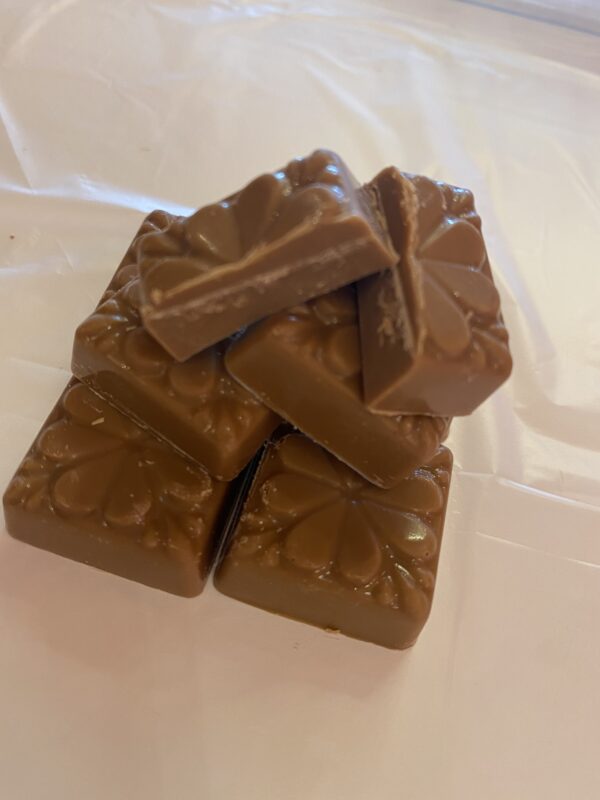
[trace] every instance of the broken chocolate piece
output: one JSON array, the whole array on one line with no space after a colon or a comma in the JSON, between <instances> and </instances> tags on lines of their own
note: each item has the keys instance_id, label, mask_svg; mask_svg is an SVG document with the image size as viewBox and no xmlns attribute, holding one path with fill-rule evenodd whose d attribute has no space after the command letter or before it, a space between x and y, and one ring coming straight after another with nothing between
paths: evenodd
<instances>
[{"instance_id":1,"label":"broken chocolate piece","mask_svg":"<svg viewBox=\"0 0 600 800\"><path fill-rule=\"evenodd\" d=\"M224 594L274 612L397 650L413 645L429 614L434 588L452 465L451 452L442 446L429 464L420 466L393 488L386 490L374 487L306 437L296 434L270 445L256 474L240 520L216 572L215 585Z\"/></svg>"},{"instance_id":2,"label":"broken chocolate piece","mask_svg":"<svg viewBox=\"0 0 600 800\"><path fill-rule=\"evenodd\" d=\"M507 333L500 310L500 300L493 279L471 192L421 176L408 175L387 167L369 185L384 214L392 241L399 255L399 261L393 268L360 283L358 290L365 398L370 408L382 414L408 413L453 416L469 414L509 377L512 366Z\"/></svg>"},{"instance_id":3,"label":"broken chocolate piece","mask_svg":"<svg viewBox=\"0 0 600 800\"><path fill-rule=\"evenodd\" d=\"M225 518L224 507L228 492L228 484L211 479L207 473L149 434L75 379L67 387L8 486L3 499L7 529L13 537L41 548L177 595L194 596L201 592L214 557Z\"/></svg>"},{"instance_id":4,"label":"broken chocolate piece","mask_svg":"<svg viewBox=\"0 0 600 800\"><path fill-rule=\"evenodd\" d=\"M416 467L432 458L448 431L449 419L413 415L388 417L372 413L363 402L361 367L355 293L351 286L270 317L259 323L231 345L225 357L226 366L233 376L282 417L333 453L370 481L382 487L391 487Z\"/></svg>"},{"instance_id":5,"label":"broken chocolate piece","mask_svg":"<svg viewBox=\"0 0 600 800\"><path fill-rule=\"evenodd\" d=\"M174 218L165 230L140 237L136 249L142 282L142 318L147 329L177 360L184 360L263 317L391 266L396 258L365 190L361 189L339 156L321 149L305 159L296 159L279 171L258 177L241 191L216 204L204 207L187 219Z\"/></svg>"},{"instance_id":6,"label":"broken chocolate piece","mask_svg":"<svg viewBox=\"0 0 600 800\"><path fill-rule=\"evenodd\" d=\"M230 481L242 470L279 423L278 417L250 393L230 377L223 364L223 354L229 342L221 342L183 363L176 362L143 328L139 313L139 286L134 243L126 255L96 311L76 330L72 364L73 374L122 411L198 462L214 477ZM141 232L150 225L167 224L175 218L169 215L156 216L156 211L142 226Z\"/></svg>"}]
</instances>

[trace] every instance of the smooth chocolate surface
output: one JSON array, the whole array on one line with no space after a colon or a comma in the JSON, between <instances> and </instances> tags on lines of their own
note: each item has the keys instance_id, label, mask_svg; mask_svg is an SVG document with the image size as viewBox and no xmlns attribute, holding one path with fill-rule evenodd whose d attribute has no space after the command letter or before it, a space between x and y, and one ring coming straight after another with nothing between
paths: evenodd
<instances>
[{"instance_id":1,"label":"smooth chocolate surface","mask_svg":"<svg viewBox=\"0 0 600 800\"><path fill-rule=\"evenodd\" d=\"M71 381L17 471L3 497L6 525L11 536L41 548L177 595L194 596L201 592L214 556L225 518L228 484L211 479L209 475L141 428L79 382Z\"/></svg>"},{"instance_id":2,"label":"smooth chocolate surface","mask_svg":"<svg viewBox=\"0 0 600 800\"><path fill-rule=\"evenodd\" d=\"M453 458L449 450L442 446L428 465L421 465L395 487L387 490L374 487L306 437L295 433L270 446L258 470L240 520L215 574L215 586L223 593L256 606L390 648L404 649L414 643L429 614L434 588Z\"/></svg>"},{"instance_id":3,"label":"smooth chocolate surface","mask_svg":"<svg viewBox=\"0 0 600 800\"><path fill-rule=\"evenodd\" d=\"M182 363L177 362L144 330L139 313L139 287L134 240L97 310L76 330L72 363L73 373L112 404L201 464L212 476L229 482L242 470L279 423L279 418L253 395L230 377L224 367L223 356L228 343L223 341ZM150 226L167 225L174 217L155 211L145 222L138 236L144 234Z\"/></svg>"},{"instance_id":4,"label":"smooth chocolate surface","mask_svg":"<svg viewBox=\"0 0 600 800\"><path fill-rule=\"evenodd\" d=\"M416 467L432 458L447 433L449 423L447 419L414 415L389 417L371 413L362 399L362 379L355 292L351 286L293 308L260 322L230 346L225 358L227 368L233 376L280 415L373 483L383 487L391 487Z\"/></svg>"},{"instance_id":5,"label":"smooth chocolate surface","mask_svg":"<svg viewBox=\"0 0 600 800\"><path fill-rule=\"evenodd\" d=\"M146 327L177 360L184 360L258 319L393 265L395 253L370 202L370 194L360 187L338 155L321 149L306 158L296 159L279 171L258 177L241 191L217 203L204 207L187 219L174 217L165 230L141 237L136 246L142 282L142 316Z\"/></svg>"},{"instance_id":6,"label":"smooth chocolate surface","mask_svg":"<svg viewBox=\"0 0 600 800\"><path fill-rule=\"evenodd\" d=\"M420 176L404 174L393 168L386 168L368 185L383 211L393 243L399 255L399 262L391 269L360 283L358 292L365 398L372 409L383 414L414 413L453 416L469 414L509 377L512 367L507 332L500 311L500 299L494 284L481 229L481 220L475 211L472 192Z\"/></svg>"}]
</instances>

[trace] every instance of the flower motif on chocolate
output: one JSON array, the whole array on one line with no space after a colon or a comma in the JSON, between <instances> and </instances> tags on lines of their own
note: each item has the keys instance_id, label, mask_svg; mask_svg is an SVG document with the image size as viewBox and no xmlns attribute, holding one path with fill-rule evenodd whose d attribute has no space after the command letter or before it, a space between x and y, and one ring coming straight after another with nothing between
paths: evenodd
<instances>
[{"instance_id":1,"label":"flower motif on chocolate","mask_svg":"<svg viewBox=\"0 0 600 800\"><path fill-rule=\"evenodd\" d=\"M362 396L362 373L355 293L352 287L346 287L287 310L284 318L273 317L271 331L274 336L281 336L322 365L323 369L339 378L357 396ZM402 431L405 441L411 444L416 450L433 452L448 433L450 422L448 418L419 415L388 416L389 424L397 426Z\"/></svg>"},{"instance_id":2,"label":"flower motif on chocolate","mask_svg":"<svg viewBox=\"0 0 600 800\"><path fill-rule=\"evenodd\" d=\"M223 446L252 431L257 422L257 415L261 417L272 416L274 426L276 418L261 402L230 377L223 364L223 358L228 342L224 341L181 363L175 361L143 327L139 313L139 277L135 275L107 300L78 328L77 337L112 361L125 374L135 373L136 379L162 386L165 394L175 399L192 424L208 437L217 438Z\"/></svg>"},{"instance_id":3,"label":"flower motif on chocolate","mask_svg":"<svg viewBox=\"0 0 600 800\"><path fill-rule=\"evenodd\" d=\"M167 232L174 221L179 219L166 211L155 210L146 217L122 260L118 270L106 291L101 298L99 305L106 301L133 279L138 277L138 249L142 241L146 236L150 235L150 241Z\"/></svg>"},{"instance_id":4,"label":"flower motif on chocolate","mask_svg":"<svg viewBox=\"0 0 600 800\"><path fill-rule=\"evenodd\" d=\"M449 478L450 454L443 448L429 467L416 470L391 490L377 489L304 437L291 435L279 444L272 462L266 464L266 479L255 487L241 521L240 532L233 545L234 551L241 557L259 554L265 565L285 564L310 573L322 580L341 580L355 589L369 594L385 606L406 608L416 619L422 619L428 613L434 583L440 525Z\"/></svg>"},{"instance_id":5,"label":"flower motif on chocolate","mask_svg":"<svg viewBox=\"0 0 600 800\"><path fill-rule=\"evenodd\" d=\"M273 333L277 336L284 336L289 341L300 347L327 370L360 391L360 378L361 368L359 347L358 330L356 323L356 301L353 289L345 288L292 308L286 314L280 326L275 319ZM290 321L296 324L290 326Z\"/></svg>"},{"instance_id":6,"label":"flower motif on chocolate","mask_svg":"<svg viewBox=\"0 0 600 800\"><path fill-rule=\"evenodd\" d=\"M151 548L160 545L175 548L204 534L204 522L201 515L202 505L213 491L213 482L207 474L191 465L152 437L81 384L75 382L64 393L56 418L44 428L7 492L7 502L23 504L28 509L40 508L46 502L58 513L67 517L99 516L101 523L109 527L125 528L138 533L143 543Z\"/></svg>"},{"instance_id":7,"label":"flower motif on chocolate","mask_svg":"<svg viewBox=\"0 0 600 800\"><path fill-rule=\"evenodd\" d=\"M337 158L326 151L317 151L307 158L294 160L281 170L259 176L239 192L219 202L203 207L186 219L176 218L162 231L150 233L141 238L135 249L141 274L152 281L151 298L160 303L164 292L174 285L202 274L217 266L238 261L256 247L288 236L301 225L316 222L324 216L336 216L346 201L343 176Z\"/></svg>"},{"instance_id":8,"label":"flower motif on chocolate","mask_svg":"<svg viewBox=\"0 0 600 800\"><path fill-rule=\"evenodd\" d=\"M471 192L414 175L411 179L412 190L418 194L418 234L419 244L414 255L423 268L424 309L430 338L437 347L450 357L457 357L469 350L470 359L474 367L481 369L487 364L502 373L509 367L511 360L507 345L508 335L500 316L500 298L492 279L485 246L481 232L481 221L475 211Z\"/></svg>"}]
</instances>

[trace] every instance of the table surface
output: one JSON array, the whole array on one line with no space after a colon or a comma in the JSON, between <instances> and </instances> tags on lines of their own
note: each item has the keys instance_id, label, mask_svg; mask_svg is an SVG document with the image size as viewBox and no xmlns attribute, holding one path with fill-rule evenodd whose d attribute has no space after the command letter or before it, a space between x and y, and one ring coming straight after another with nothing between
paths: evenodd
<instances>
[{"instance_id":1,"label":"table surface","mask_svg":"<svg viewBox=\"0 0 600 800\"><path fill-rule=\"evenodd\" d=\"M0 16L0 484L5 485L67 379L73 330L91 310L145 212L156 207L185 211L227 194L255 175L321 145L337 149L363 180L389 162L475 190L512 340L515 368L510 382L470 418L455 421L450 440L456 463L436 599L430 621L414 650L398 654L326 633L252 609L217 594L212 587L193 602L174 598L44 553L0 535L0 787L9 800L280 800L412 800L591 800L600 796L598 761L600 634L600 224L600 50L589 1L574 25L447 0L366 0L109 3L91 0L3 1Z\"/></svg>"}]
</instances>

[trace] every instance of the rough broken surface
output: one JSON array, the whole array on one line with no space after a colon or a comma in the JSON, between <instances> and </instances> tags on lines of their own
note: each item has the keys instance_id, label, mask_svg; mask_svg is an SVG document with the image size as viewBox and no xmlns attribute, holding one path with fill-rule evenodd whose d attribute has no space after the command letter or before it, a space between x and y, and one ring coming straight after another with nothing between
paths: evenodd
<instances>
[{"instance_id":1,"label":"rough broken surface","mask_svg":"<svg viewBox=\"0 0 600 800\"><path fill-rule=\"evenodd\" d=\"M153 212L144 223L94 313L78 327L75 336L72 365L73 373L112 404L194 459L216 478L229 481L236 477L279 423L278 417L249 392L229 376L223 364L223 354L229 342L221 342L182 363L176 361L143 328L139 312L139 280L135 251L139 235L162 230L176 218L161 212Z\"/></svg>"},{"instance_id":2,"label":"rough broken surface","mask_svg":"<svg viewBox=\"0 0 600 800\"><path fill-rule=\"evenodd\" d=\"M416 413L452 416L469 414L509 377L512 366L507 333L500 311L500 298L494 285L481 229L481 221L475 210L472 192L421 176L408 175L387 167L372 181L369 188L377 197L385 216L392 241L399 255L399 263L392 269L361 282L358 290L365 398L372 410L385 414Z\"/></svg>"},{"instance_id":3,"label":"rough broken surface","mask_svg":"<svg viewBox=\"0 0 600 800\"><path fill-rule=\"evenodd\" d=\"M389 417L372 413L363 402L361 364L354 288L347 287L273 316L259 323L231 345L225 357L226 366L232 375L280 415L372 482L383 487L389 487L433 456L448 431L449 420L440 418L412 415Z\"/></svg>"},{"instance_id":4,"label":"rough broken surface","mask_svg":"<svg viewBox=\"0 0 600 800\"><path fill-rule=\"evenodd\" d=\"M223 508L228 492L228 484L216 481L141 428L77 381L72 381L64 392L8 486L3 499L7 527L12 536L41 548L122 576L178 595L193 596L201 592L214 555L223 520Z\"/></svg>"},{"instance_id":5,"label":"rough broken surface","mask_svg":"<svg viewBox=\"0 0 600 800\"><path fill-rule=\"evenodd\" d=\"M142 317L147 328L176 359L183 360L264 316L334 289L392 265L396 257L370 201L370 194L361 189L339 156L323 149L307 157L294 160L281 170L258 177L238 193L200 210L188 218L174 217L164 230L150 232L138 240L136 251L142 278Z\"/></svg>"},{"instance_id":6,"label":"rough broken surface","mask_svg":"<svg viewBox=\"0 0 600 800\"><path fill-rule=\"evenodd\" d=\"M452 466L451 452L442 446L428 465L421 465L391 490L374 487L306 437L294 433L269 448L257 472L241 518L214 579L219 591L245 602L325 628L392 648L405 648L414 643L430 612Z\"/></svg>"}]
</instances>

